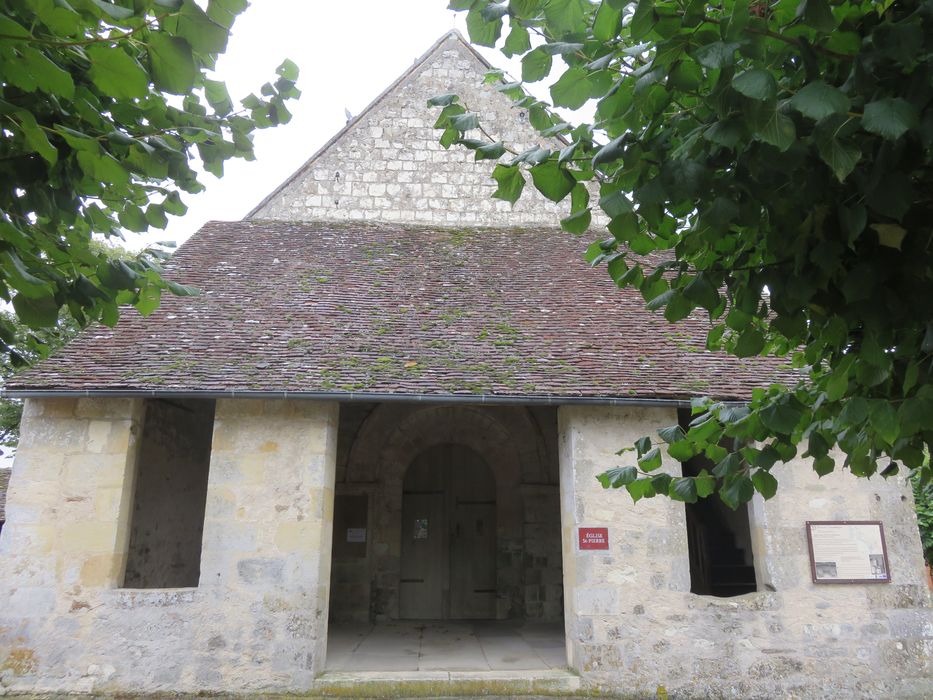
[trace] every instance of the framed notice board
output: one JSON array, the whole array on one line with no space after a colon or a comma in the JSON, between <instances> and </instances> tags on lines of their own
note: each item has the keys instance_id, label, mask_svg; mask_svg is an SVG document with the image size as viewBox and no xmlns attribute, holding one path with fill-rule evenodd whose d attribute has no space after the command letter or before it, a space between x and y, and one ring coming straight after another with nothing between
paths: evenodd
<instances>
[{"instance_id":1,"label":"framed notice board","mask_svg":"<svg viewBox=\"0 0 933 700\"><path fill-rule=\"evenodd\" d=\"M807 521L806 526L813 583L841 584L864 583L887 583L891 581L891 577L882 522L878 521Z\"/></svg>"}]
</instances>

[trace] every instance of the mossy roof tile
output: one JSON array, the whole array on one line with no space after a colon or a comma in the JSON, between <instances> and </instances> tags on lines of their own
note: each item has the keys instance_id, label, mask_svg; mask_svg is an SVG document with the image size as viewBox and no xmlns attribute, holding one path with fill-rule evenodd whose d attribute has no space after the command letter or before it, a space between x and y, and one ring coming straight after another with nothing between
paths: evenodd
<instances>
[{"instance_id":1,"label":"mossy roof tile","mask_svg":"<svg viewBox=\"0 0 933 700\"><path fill-rule=\"evenodd\" d=\"M726 399L747 399L753 387L794 379L779 358L740 359L704 350L708 320L702 311L672 327L659 314L648 312L637 292L618 290L603 269L592 270L581 256L588 241L557 230L523 229L471 230L359 223L210 222L180 248L166 269L169 278L204 290L200 297L163 296L162 306L146 320L128 309L114 329L95 326L46 361L8 381L7 390L243 390L389 393L403 395L485 395L615 398L686 398L699 393Z\"/></svg>"}]
</instances>

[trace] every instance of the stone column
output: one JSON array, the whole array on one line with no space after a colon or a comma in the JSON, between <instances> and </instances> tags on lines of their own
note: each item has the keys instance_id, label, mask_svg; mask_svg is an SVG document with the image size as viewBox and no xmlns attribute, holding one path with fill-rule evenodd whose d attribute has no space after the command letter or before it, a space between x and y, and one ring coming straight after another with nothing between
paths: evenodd
<instances>
[{"instance_id":1,"label":"stone column","mask_svg":"<svg viewBox=\"0 0 933 700\"><path fill-rule=\"evenodd\" d=\"M121 585L126 561L137 447L143 408L141 399L79 399L28 399L24 408L21 433L6 505L7 521L0 537L0 668L10 677L39 675L57 647L42 643L59 616L90 607L101 591ZM62 640L78 630L57 630Z\"/></svg>"},{"instance_id":2,"label":"stone column","mask_svg":"<svg viewBox=\"0 0 933 700\"><path fill-rule=\"evenodd\" d=\"M265 686L308 687L315 674L323 670L326 649L338 411L337 403L251 400L221 400L217 402L204 530L200 586L220 618L210 626L217 628L206 636L210 653L203 656L200 674L205 684L236 688L237 676L257 673L243 662L244 656L264 665ZM209 678L224 669L225 678Z\"/></svg>"},{"instance_id":3,"label":"stone column","mask_svg":"<svg viewBox=\"0 0 933 700\"><path fill-rule=\"evenodd\" d=\"M610 467L634 463L633 455L617 456L619 448L631 446L638 437L654 434L658 427L677 423L676 410L663 408L564 406L559 409L559 455L566 639L571 666L582 673L618 671L626 655L618 629L610 632L609 626L626 620L628 616L644 615L649 600L660 602L670 591L689 591L689 562L683 504L662 497L634 504L626 491L604 490L595 477ZM580 551L577 536L578 527L608 527L609 549ZM679 463L664 462L663 470L679 474Z\"/></svg>"}]
</instances>

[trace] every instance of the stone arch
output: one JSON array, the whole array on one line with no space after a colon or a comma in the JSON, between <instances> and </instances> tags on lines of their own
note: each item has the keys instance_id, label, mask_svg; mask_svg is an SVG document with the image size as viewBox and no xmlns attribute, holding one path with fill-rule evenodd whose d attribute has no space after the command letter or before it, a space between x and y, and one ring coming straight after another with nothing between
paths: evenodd
<instances>
[{"instance_id":1,"label":"stone arch","mask_svg":"<svg viewBox=\"0 0 933 700\"><path fill-rule=\"evenodd\" d=\"M521 616L525 607L522 573L524 551L523 528L525 506L522 483L546 483L546 450L538 423L525 407L489 407L469 405L414 405L384 404L373 410L360 427L348 454L346 476L347 483L371 484L373 497L380 506L373 511L370 613L373 619L394 619L398 613L398 579L400 567L402 488L405 472L414 459L426 450L441 444L459 444L483 456L496 478L497 552L501 564L497 572L497 617Z\"/></svg>"}]
</instances>

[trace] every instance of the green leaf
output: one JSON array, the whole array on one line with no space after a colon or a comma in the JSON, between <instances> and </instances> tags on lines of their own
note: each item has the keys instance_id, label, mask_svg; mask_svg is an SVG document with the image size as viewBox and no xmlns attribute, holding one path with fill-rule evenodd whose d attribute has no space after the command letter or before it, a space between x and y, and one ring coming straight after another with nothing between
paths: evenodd
<instances>
[{"instance_id":1,"label":"green leaf","mask_svg":"<svg viewBox=\"0 0 933 700\"><path fill-rule=\"evenodd\" d=\"M158 88L170 93L182 95L187 94L193 87L199 72L194 60L190 45L182 38L169 35L163 32L157 32L150 35L149 46L150 67L153 81Z\"/></svg>"},{"instance_id":2,"label":"green leaf","mask_svg":"<svg viewBox=\"0 0 933 700\"><path fill-rule=\"evenodd\" d=\"M492 177L496 180L498 186L492 197L504 200L513 204L519 199L525 185L525 180L518 166L508 166L500 164L493 169Z\"/></svg>"},{"instance_id":3,"label":"green leaf","mask_svg":"<svg viewBox=\"0 0 933 700\"><path fill-rule=\"evenodd\" d=\"M698 490L696 482L692 477L678 477L673 479L670 485L668 495L674 500L690 503L696 503L698 495Z\"/></svg>"},{"instance_id":4,"label":"green leaf","mask_svg":"<svg viewBox=\"0 0 933 700\"><path fill-rule=\"evenodd\" d=\"M851 108L851 100L847 95L837 88L829 85L823 81L817 80L807 84L793 96L789 102L790 106L809 118L818 121L833 114L844 114Z\"/></svg>"},{"instance_id":5,"label":"green leaf","mask_svg":"<svg viewBox=\"0 0 933 700\"><path fill-rule=\"evenodd\" d=\"M69 99L73 98L75 94L75 86L70 73L61 68L43 53L30 47L22 49L22 56L24 60L26 70L32 75L40 89L48 93Z\"/></svg>"},{"instance_id":6,"label":"green leaf","mask_svg":"<svg viewBox=\"0 0 933 700\"><path fill-rule=\"evenodd\" d=\"M884 441L891 445L895 443L900 435L900 426L897 415L897 411L889 401L884 399L878 399L873 401L870 413L870 423L872 427Z\"/></svg>"},{"instance_id":7,"label":"green leaf","mask_svg":"<svg viewBox=\"0 0 933 700\"><path fill-rule=\"evenodd\" d=\"M589 228L591 221L591 211L587 208L574 213L560 220L561 228L568 232L579 235L583 233Z\"/></svg>"},{"instance_id":8,"label":"green leaf","mask_svg":"<svg viewBox=\"0 0 933 700\"><path fill-rule=\"evenodd\" d=\"M31 149L40 154L51 166L56 164L58 157L58 151L50 142L43 129L39 126L35 117L32 113L25 110L18 110L15 114L19 120L26 142Z\"/></svg>"},{"instance_id":9,"label":"green leaf","mask_svg":"<svg viewBox=\"0 0 933 700\"><path fill-rule=\"evenodd\" d=\"M656 492L652 484L651 478L646 478L637 479L637 480L626 485L625 487L635 503L644 498L651 498L655 496Z\"/></svg>"},{"instance_id":10,"label":"green leaf","mask_svg":"<svg viewBox=\"0 0 933 700\"><path fill-rule=\"evenodd\" d=\"M734 354L738 357L751 357L760 354L765 345L765 339L761 332L754 328L747 328L739 337L734 349Z\"/></svg>"},{"instance_id":11,"label":"green leaf","mask_svg":"<svg viewBox=\"0 0 933 700\"><path fill-rule=\"evenodd\" d=\"M285 59L276 69L276 74L289 81L296 81L299 76L299 68L294 62L289 59Z\"/></svg>"},{"instance_id":12,"label":"green leaf","mask_svg":"<svg viewBox=\"0 0 933 700\"><path fill-rule=\"evenodd\" d=\"M562 76L551 86L550 91L555 106L578 109L590 99L591 87L586 69L579 67L573 67L564 72Z\"/></svg>"},{"instance_id":13,"label":"green leaf","mask_svg":"<svg viewBox=\"0 0 933 700\"><path fill-rule=\"evenodd\" d=\"M592 29L594 38L603 42L607 42L615 38L618 34L621 27L622 15L621 10L616 8L607 0L603 0L598 9L595 16Z\"/></svg>"},{"instance_id":14,"label":"green leaf","mask_svg":"<svg viewBox=\"0 0 933 700\"><path fill-rule=\"evenodd\" d=\"M823 33L829 34L836 28L837 24L830 7L828 0L802 0L798 10L798 16L802 16L805 23L811 27Z\"/></svg>"},{"instance_id":15,"label":"green leaf","mask_svg":"<svg viewBox=\"0 0 933 700\"><path fill-rule=\"evenodd\" d=\"M697 49L693 53L693 58L701 65L709 69L719 69L733 64L735 60L735 52L740 48L740 44L735 42L730 42L714 41L714 42L704 45Z\"/></svg>"},{"instance_id":16,"label":"green leaf","mask_svg":"<svg viewBox=\"0 0 933 700\"><path fill-rule=\"evenodd\" d=\"M126 20L134 15L133 9L112 3L107 0L91 0L92 3L102 10L111 18L117 20Z\"/></svg>"},{"instance_id":17,"label":"green leaf","mask_svg":"<svg viewBox=\"0 0 933 700\"><path fill-rule=\"evenodd\" d=\"M599 202L600 208L611 218L619 217L632 211L634 206L623 190L616 190L614 191L609 191L601 196Z\"/></svg>"},{"instance_id":18,"label":"green leaf","mask_svg":"<svg viewBox=\"0 0 933 700\"><path fill-rule=\"evenodd\" d=\"M831 169L839 182L844 182L862 157L862 151L854 145L843 142L836 138L825 138L817 141L817 148L821 158Z\"/></svg>"},{"instance_id":19,"label":"green leaf","mask_svg":"<svg viewBox=\"0 0 933 700\"><path fill-rule=\"evenodd\" d=\"M474 158L476 160L491 159L495 160L502 156L505 152L505 148L503 142L497 142L495 143L485 144L476 148Z\"/></svg>"},{"instance_id":20,"label":"green leaf","mask_svg":"<svg viewBox=\"0 0 933 700\"><path fill-rule=\"evenodd\" d=\"M871 228L877 232L879 244L883 246L896 249L901 250L902 243L908 231L901 226L896 224L872 224Z\"/></svg>"},{"instance_id":21,"label":"green leaf","mask_svg":"<svg viewBox=\"0 0 933 700\"><path fill-rule=\"evenodd\" d=\"M734 510L741 504L750 501L754 495L755 489L753 482L746 474L737 474L728 478L720 491L720 498L729 507Z\"/></svg>"},{"instance_id":22,"label":"green leaf","mask_svg":"<svg viewBox=\"0 0 933 700\"><path fill-rule=\"evenodd\" d=\"M206 55L223 53L226 49L229 32L227 27L213 19L191 0L184 0L180 13L178 14L176 34L187 41L193 51ZM293 80L297 79L297 66L288 60L289 65L282 64L279 68L290 74L294 73L295 77L286 79Z\"/></svg>"},{"instance_id":23,"label":"green leaf","mask_svg":"<svg viewBox=\"0 0 933 700\"><path fill-rule=\"evenodd\" d=\"M771 72L764 69L756 68L745 71L732 79L732 87L741 94L758 101L768 101L775 98L777 91L777 83Z\"/></svg>"},{"instance_id":24,"label":"green leaf","mask_svg":"<svg viewBox=\"0 0 933 700\"><path fill-rule=\"evenodd\" d=\"M859 426L868 418L869 412L869 405L867 400L860 396L855 396L848 399L845 403L838 417L838 422L843 426Z\"/></svg>"},{"instance_id":25,"label":"green leaf","mask_svg":"<svg viewBox=\"0 0 933 700\"><path fill-rule=\"evenodd\" d=\"M759 468L751 477L754 487L763 497L766 501L776 494L778 483L774 476L768 471Z\"/></svg>"},{"instance_id":26,"label":"green leaf","mask_svg":"<svg viewBox=\"0 0 933 700\"><path fill-rule=\"evenodd\" d=\"M450 117L450 125L454 128L462 132L478 128L479 124L478 117L474 112L466 112L465 113Z\"/></svg>"},{"instance_id":27,"label":"green leaf","mask_svg":"<svg viewBox=\"0 0 933 700\"><path fill-rule=\"evenodd\" d=\"M86 51L90 64L88 74L93 83L104 93L120 99L142 98L148 94L149 84L148 76L142 66L119 45L112 47L99 44L95 44L88 47Z\"/></svg>"},{"instance_id":28,"label":"green leaf","mask_svg":"<svg viewBox=\"0 0 933 700\"><path fill-rule=\"evenodd\" d=\"M687 440L683 440L669 445L667 449L668 454L674 459L680 462L684 462L699 454L699 449L693 443Z\"/></svg>"},{"instance_id":29,"label":"green leaf","mask_svg":"<svg viewBox=\"0 0 933 700\"><path fill-rule=\"evenodd\" d=\"M546 20L558 38L570 33L579 32L585 21L584 6L589 4L588 0L549 0L543 7Z\"/></svg>"},{"instance_id":30,"label":"green leaf","mask_svg":"<svg viewBox=\"0 0 933 700\"><path fill-rule=\"evenodd\" d=\"M616 467L596 476L604 488L619 488L633 482L637 479L638 473L637 468L630 466L625 467Z\"/></svg>"},{"instance_id":31,"label":"green leaf","mask_svg":"<svg viewBox=\"0 0 933 700\"><path fill-rule=\"evenodd\" d=\"M553 161L546 161L531 168L531 173L535 187L546 197L555 202L560 201L569 194L577 182L570 173Z\"/></svg>"},{"instance_id":32,"label":"green leaf","mask_svg":"<svg viewBox=\"0 0 933 700\"><path fill-rule=\"evenodd\" d=\"M706 498L714 493L716 486L716 479L712 477L706 469L702 469L699 474L694 480L698 498Z\"/></svg>"},{"instance_id":33,"label":"green leaf","mask_svg":"<svg viewBox=\"0 0 933 700\"><path fill-rule=\"evenodd\" d=\"M26 298L39 299L50 296L52 292L50 285L32 274L14 250L0 252L0 263L5 281Z\"/></svg>"},{"instance_id":34,"label":"green leaf","mask_svg":"<svg viewBox=\"0 0 933 700\"><path fill-rule=\"evenodd\" d=\"M33 328L47 328L54 327L58 321L59 305L51 295L35 298L31 298L23 294L18 294L12 298L12 304L18 318L27 325Z\"/></svg>"},{"instance_id":35,"label":"green leaf","mask_svg":"<svg viewBox=\"0 0 933 700\"><path fill-rule=\"evenodd\" d=\"M129 183L129 174L121 164L109 154L90 151L79 151L76 156L78 162L84 171L97 181L113 185L124 185Z\"/></svg>"},{"instance_id":36,"label":"green leaf","mask_svg":"<svg viewBox=\"0 0 933 700\"><path fill-rule=\"evenodd\" d=\"M528 31L520 24L513 21L511 26L511 30L506 40L502 50L504 55L509 57L526 53L531 47Z\"/></svg>"},{"instance_id":37,"label":"green leaf","mask_svg":"<svg viewBox=\"0 0 933 700\"><path fill-rule=\"evenodd\" d=\"M635 446L638 456L641 457L651 449L651 442L650 437L644 436L635 441Z\"/></svg>"},{"instance_id":38,"label":"green leaf","mask_svg":"<svg viewBox=\"0 0 933 700\"><path fill-rule=\"evenodd\" d=\"M501 15L495 18L490 21L485 18L480 7L475 7L469 11L466 22L470 41L481 46L494 47L501 34L502 26L502 20Z\"/></svg>"},{"instance_id":39,"label":"green leaf","mask_svg":"<svg viewBox=\"0 0 933 700\"><path fill-rule=\"evenodd\" d=\"M776 110L775 110L756 133L761 140L774 146L782 151L786 151L796 141L796 129L794 123L790 118Z\"/></svg>"},{"instance_id":40,"label":"green leaf","mask_svg":"<svg viewBox=\"0 0 933 700\"><path fill-rule=\"evenodd\" d=\"M653 28L657 22L657 15L654 8L654 0L639 0L628 28L633 40L639 40L646 36Z\"/></svg>"},{"instance_id":41,"label":"green leaf","mask_svg":"<svg viewBox=\"0 0 933 700\"><path fill-rule=\"evenodd\" d=\"M720 299L718 291L709 281L705 272L699 272L683 289L683 293L686 299L711 312L719 305Z\"/></svg>"},{"instance_id":42,"label":"green leaf","mask_svg":"<svg viewBox=\"0 0 933 700\"><path fill-rule=\"evenodd\" d=\"M552 66L553 57L539 46L523 56L522 62L521 77L524 82L536 82L548 76Z\"/></svg>"},{"instance_id":43,"label":"green leaf","mask_svg":"<svg viewBox=\"0 0 933 700\"><path fill-rule=\"evenodd\" d=\"M684 440L685 440L685 434L682 427L679 425L675 425L659 429L657 433L662 440L669 444L675 444Z\"/></svg>"},{"instance_id":44,"label":"green leaf","mask_svg":"<svg viewBox=\"0 0 933 700\"><path fill-rule=\"evenodd\" d=\"M862 125L865 130L889 140L896 140L907 131L917 127L919 120L918 112L912 104L901 98L886 98L866 104L863 112Z\"/></svg>"},{"instance_id":45,"label":"green leaf","mask_svg":"<svg viewBox=\"0 0 933 700\"><path fill-rule=\"evenodd\" d=\"M662 463L662 456L658 447L656 447L649 450L645 455L638 459L638 464L641 469L646 472L652 471L660 467Z\"/></svg>"},{"instance_id":46,"label":"green leaf","mask_svg":"<svg viewBox=\"0 0 933 700\"><path fill-rule=\"evenodd\" d=\"M435 96L428 99L427 104L428 107L437 106L446 107L459 101L459 96L454 93L447 93Z\"/></svg>"},{"instance_id":47,"label":"green leaf","mask_svg":"<svg viewBox=\"0 0 933 700\"><path fill-rule=\"evenodd\" d=\"M592 160L592 165L594 169L602 164L613 162L621 158L625 155L625 144L629 137L628 134L623 134L603 146L597 151Z\"/></svg>"},{"instance_id":48,"label":"green leaf","mask_svg":"<svg viewBox=\"0 0 933 700\"><path fill-rule=\"evenodd\" d=\"M803 411L800 407L787 403L776 403L765 407L759 411L759 417L761 421L766 427L775 432L786 435L790 435L799 422L803 415Z\"/></svg>"},{"instance_id":49,"label":"green leaf","mask_svg":"<svg viewBox=\"0 0 933 700\"><path fill-rule=\"evenodd\" d=\"M835 462L833 458L827 455L827 456L820 457L814 460L813 465L814 471L821 477L833 472L835 467Z\"/></svg>"}]
</instances>

